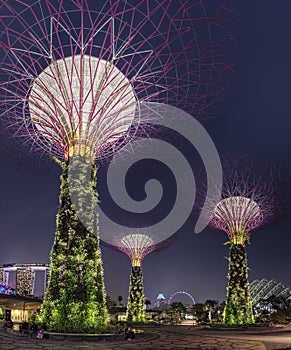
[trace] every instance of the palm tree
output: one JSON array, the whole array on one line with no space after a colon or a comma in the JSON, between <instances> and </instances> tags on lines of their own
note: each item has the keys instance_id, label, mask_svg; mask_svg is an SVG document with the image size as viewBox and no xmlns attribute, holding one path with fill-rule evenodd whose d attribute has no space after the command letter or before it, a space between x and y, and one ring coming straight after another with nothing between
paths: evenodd
<instances>
[{"instance_id":1,"label":"palm tree","mask_svg":"<svg viewBox=\"0 0 291 350\"><path fill-rule=\"evenodd\" d=\"M218 301L216 300L209 300L211 299L204 301L204 309L208 314L208 318L211 323L213 312L214 314L217 310L218 306Z\"/></svg>"},{"instance_id":2,"label":"palm tree","mask_svg":"<svg viewBox=\"0 0 291 350\"><path fill-rule=\"evenodd\" d=\"M119 306L123 306L122 305L121 303L123 299L121 295L120 296L119 295L117 299L119 303Z\"/></svg>"},{"instance_id":3,"label":"palm tree","mask_svg":"<svg viewBox=\"0 0 291 350\"><path fill-rule=\"evenodd\" d=\"M204 304L200 303L197 303L191 307L191 313L198 322L204 321Z\"/></svg>"}]
</instances>

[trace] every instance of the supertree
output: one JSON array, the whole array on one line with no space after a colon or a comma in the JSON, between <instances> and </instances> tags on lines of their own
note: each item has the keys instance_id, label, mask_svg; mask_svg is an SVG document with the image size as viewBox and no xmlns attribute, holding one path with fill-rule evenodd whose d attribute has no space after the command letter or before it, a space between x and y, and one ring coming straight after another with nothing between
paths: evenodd
<instances>
[{"instance_id":1,"label":"supertree","mask_svg":"<svg viewBox=\"0 0 291 350\"><path fill-rule=\"evenodd\" d=\"M95 190L97 168L94 160L105 158L131 138L137 129L135 121L138 117L140 104L145 101L176 103L181 107L202 114L207 110L212 111L212 105L220 99L220 92L226 84L225 73L232 69L232 65L220 59L225 37L229 38L227 16L229 12L223 0L218 6L210 6L207 13L204 2L180 1L139 1L133 5L127 0L107 1L95 1L79 0L57 1L40 0L28 3L18 0L11 2L1 0L0 15L1 36L0 41L1 56L0 71L1 122L8 137L21 142L23 154L27 151L55 157L62 166L60 203L55 240L51 253L51 273L48 287L42 309L42 321L48 323L54 330L90 331L107 324L108 317L105 305L105 292L101 257L97 228L97 219L94 209L97 198ZM210 35L212 28L217 28L218 40Z\"/></svg>"},{"instance_id":2,"label":"supertree","mask_svg":"<svg viewBox=\"0 0 291 350\"><path fill-rule=\"evenodd\" d=\"M254 323L254 319L250 294L248 278L248 268L245 244L250 238L250 232L271 222L277 215L283 207L279 203L279 182L278 173L273 166L258 162L242 157L233 158L229 157L224 159L223 188L220 200L215 192L207 204L209 209L208 214L213 216L210 222L210 226L225 231L228 235L230 247L229 259L228 280L226 303L223 318L225 324L241 325Z\"/></svg>"},{"instance_id":3,"label":"supertree","mask_svg":"<svg viewBox=\"0 0 291 350\"><path fill-rule=\"evenodd\" d=\"M140 231L139 233L135 233L127 234L121 238L120 242L117 248L122 251L128 255L131 261L132 266L131 270L129 292L127 304L126 320L130 322L145 322L144 297L143 279L142 266L142 262L145 256L151 252L155 250L154 242L150 236Z\"/></svg>"},{"instance_id":4,"label":"supertree","mask_svg":"<svg viewBox=\"0 0 291 350\"><path fill-rule=\"evenodd\" d=\"M133 219L130 216L124 219L130 227L125 227L124 225L108 224L104 229L109 233L101 235L101 243L106 247L125 253L129 258L131 262L131 269L129 289L127 304L126 320L129 322L145 322L145 302L142 264L145 257L151 253L161 251L174 243L178 237L177 233L166 238L164 234L159 234L155 231L152 231L152 226L142 227L149 224L153 217L150 213L145 216Z\"/></svg>"}]
</instances>

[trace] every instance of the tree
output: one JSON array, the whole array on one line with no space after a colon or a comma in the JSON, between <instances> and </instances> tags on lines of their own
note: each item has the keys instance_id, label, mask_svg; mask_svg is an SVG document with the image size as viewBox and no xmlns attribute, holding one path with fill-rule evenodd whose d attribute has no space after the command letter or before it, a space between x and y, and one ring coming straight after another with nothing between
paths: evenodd
<instances>
[{"instance_id":1,"label":"tree","mask_svg":"<svg viewBox=\"0 0 291 350\"><path fill-rule=\"evenodd\" d=\"M121 303L123 299L121 295L119 295L117 299L119 303L120 307L121 306L123 305Z\"/></svg>"},{"instance_id":2,"label":"tree","mask_svg":"<svg viewBox=\"0 0 291 350\"><path fill-rule=\"evenodd\" d=\"M248 265L247 260L246 245L250 240L250 233L255 229L272 222L285 206L283 197L278 187L281 182L281 173L275 169L273 165L263 164L239 157L232 159L226 158L223 163L223 183L217 180L210 186L205 186L204 191L206 194L207 189L211 189L207 199L205 203L203 215L209 220L209 225L226 232L229 239L226 243L230 246L229 255L228 282L225 308L223 314L223 323L231 325L235 325L254 324L254 319L248 279ZM221 175L219 168L217 176Z\"/></svg>"},{"instance_id":3,"label":"tree","mask_svg":"<svg viewBox=\"0 0 291 350\"><path fill-rule=\"evenodd\" d=\"M197 303L191 307L191 312L195 319L199 322L204 321L204 313L205 315L204 308L204 304L200 303Z\"/></svg>"},{"instance_id":4,"label":"tree","mask_svg":"<svg viewBox=\"0 0 291 350\"><path fill-rule=\"evenodd\" d=\"M277 296L271 296L271 297L267 299L274 311L272 314L272 319L273 319L278 322L286 322L291 320L291 298L289 297L280 296L276 297Z\"/></svg>"},{"instance_id":5,"label":"tree","mask_svg":"<svg viewBox=\"0 0 291 350\"><path fill-rule=\"evenodd\" d=\"M172 318L175 323L179 323L183 320L184 320L185 315L186 311L186 308L182 302L174 302L170 305L169 312L172 316Z\"/></svg>"},{"instance_id":6,"label":"tree","mask_svg":"<svg viewBox=\"0 0 291 350\"><path fill-rule=\"evenodd\" d=\"M40 322L47 323L54 331L71 332L95 332L107 325L109 320L106 305L106 295L104 286L102 262L98 236L96 232L97 226L97 216L94 210L95 205L98 199L95 189L97 168L91 163L90 181L84 184L80 192L80 185L88 169L87 163L92 161L84 156L77 156L70 159L71 165L78 175L72 182L69 191L69 166L68 161L61 163L63 170L61 177L60 207L57 217L57 229L51 256L51 267L49 281L40 316ZM72 202L73 194L78 194L80 203L83 203L83 212L86 217L87 227L81 221Z\"/></svg>"},{"instance_id":7,"label":"tree","mask_svg":"<svg viewBox=\"0 0 291 350\"><path fill-rule=\"evenodd\" d=\"M111 309L115 307L116 306L116 302L112 300L112 298L110 296L106 295L106 305L108 309Z\"/></svg>"},{"instance_id":8,"label":"tree","mask_svg":"<svg viewBox=\"0 0 291 350\"><path fill-rule=\"evenodd\" d=\"M148 299L145 301L146 309L148 309L148 306L151 305L151 301Z\"/></svg>"},{"instance_id":9,"label":"tree","mask_svg":"<svg viewBox=\"0 0 291 350\"><path fill-rule=\"evenodd\" d=\"M208 318L210 322L211 322L213 314L217 311L218 305L218 301L216 300L209 300L211 299L204 301L204 309L207 313Z\"/></svg>"}]
</instances>

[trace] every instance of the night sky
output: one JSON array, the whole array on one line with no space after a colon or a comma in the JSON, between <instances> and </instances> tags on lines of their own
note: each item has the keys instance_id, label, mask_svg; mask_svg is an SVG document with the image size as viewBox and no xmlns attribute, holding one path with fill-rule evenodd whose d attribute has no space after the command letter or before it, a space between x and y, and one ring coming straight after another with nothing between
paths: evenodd
<instances>
[{"instance_id":1,"label":"night sky","mask_svg":"<svg viewBox=\"0 0 291 350\"><path fill-rule=\"evenodd\" d=\"M268 161L273 160L283 168L291 172L291 117L291 2L287 0L274 1L270 0L233 1L232 8L239 12L237 19L238 26L233 34L238 43L233 49L237 65L228 89L224 93L224 98L215 117L201 122L208 131L221 155L240 153ZM58 208L59 180L60 170L57 165L52 164L48 169L44 166L41 172L33 170L4 155L1 159L0 235L1 239L0 252L0 264L11 263L49 262L49 256L54 237L55 227L55 218ZM160 292L167 298L176 291L188 291L198 303L208 299L225 300L228 247L222 244L228 239L224 232L206 229L197 235L193 233L194 219L191 217L179 232L178 238L168 248L158 252L149 254L144 260L143 266L145 294L153 303ZM291 287L291 276L290 272L291 260L290 250L291 242L290 229L291 219L290 215L285 220L254 231L251 235L251 244L247 246L250 280L265 278L281 282L287 287ZM102 246L104 272L107 294L116 300L120 294L126 301L128 290L131 264L129 258L123 253Z\"/></svg>"}]
</instances>

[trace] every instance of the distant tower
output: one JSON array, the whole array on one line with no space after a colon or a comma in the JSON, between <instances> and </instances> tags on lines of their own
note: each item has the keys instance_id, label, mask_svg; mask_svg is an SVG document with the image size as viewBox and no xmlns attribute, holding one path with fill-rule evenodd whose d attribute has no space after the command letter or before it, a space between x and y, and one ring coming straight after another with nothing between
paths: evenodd
<instances>
[{"instance_id":1,"label":"distant tower","mask_svg":"<svg viewBox=\"0 0 291 350\"><path fill-rule=\"evenodd\" d=\"M132 267L131 270L129 290L127 306L126 320L130 322L145 322L145 300L143 283L142 262L145 256L156 250L156 246L148 230L144 229L144 234L142 229L135 229L135 233L130 233L133 229L123 227L127 232L123 234L120 233L116 234L112 234L112 243L103 242L109 247L124 252L130 259Z\"/></svg>"},{"instance_id":2,"label":"distant tower","mask_svg":"<svg viewBox=\"0 0 291 350\"><path fill-rule=\"evenodd\" d=\"M246 197L240 196L233 196L222 200L217 204L214 210L214 215L215 225L219 225L220 228L225 230L228 234L231 242L229 260L229 272L228 274L229 282L227 290L227 296L226 305L224 313L224 322L228 324L249 324L254 323L254 320L250 295L248 279L248 271L247 258L245 248L245 243L249 238L249 229L261 221L261 211L259 205L254 201Z\"/></svg>"},{"instance_id":3,"label":"distant tower","mask_svg":"<svg viewBox=\"0 0 291 350\"><path fill-rule=\"evenodd\" d=\"M155 249L154 243L151 237L145 234L139 233L134 233L126 235L121 239L119 249L124 252L128 255L131 261L132 266L130 278L129 294L128 298L127 307L126 320L132 322L145 322L144 295L143 281L142 266L142 262L145 256L151 252Z\"/></svg>"},{"instance_id":4,"label":"distant tower","mask_svg":"<svg viewBox=\"0 0 291 350\"><path fill-rule=\"evenodd\" d=\"M249 240L251 231L266 224L272 220L280 208L278 204L278 190L276 182L276 172L274 168L264 164L255 163L243 158L237 159L228 159L224 160L224 181L222 191L221 199L219 200L216 193L209 197L209 202L205 204L209 209L209 213L212 217L210 225L226 232L229 239L230 248L229 259L228 282L226 304L224 311L224 323L241 325L254 323L254 319L248 279L248 266L245 245Z\"/></svg>"}]
</instances>

